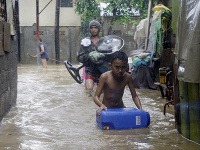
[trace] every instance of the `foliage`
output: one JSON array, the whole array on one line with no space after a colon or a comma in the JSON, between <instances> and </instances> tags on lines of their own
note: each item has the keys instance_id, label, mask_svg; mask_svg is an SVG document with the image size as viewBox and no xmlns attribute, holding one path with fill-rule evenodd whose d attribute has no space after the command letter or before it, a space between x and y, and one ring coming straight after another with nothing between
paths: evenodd
<instances>
[{"instance_id":1,"label":"foliage","mask_svg":"<svg viewBox=\"0 0 200 150\"><path fill-rule=\"evenodd\" d=\"M99 5L97 1L96 3L96 0L78 0L76 3L76 11L81 17L82 21L87 21L91 20L96 19L100 16L100 8L97 6Z\"/></svg>"},{"instance_id":2,"label":"foliage","mask_svg":"<svg viewBox=\"0 0 200 150\"><path fill-rule=\"evenodd\" d=\"M130 22L131 22L133 15L130 10L133 9L139 10L141 19L145 18L147 17L148 1L149 0L77 0L76 5L76 12L81 15L81 18L83 21L88 20L95 19L99 17L100 17L100 13L99 2L109 3L107 4L109 4L107 8L105 8L105 12L112 12L113 14L113 21L120 21L121 23ZM155 2L159 0L153 0Z\"/></svg>"},{"instance_id":3,"label":"foliage","mask_svg":"<svg viewBox=\"0 0 200 150\"><path fill-rule=\"evenodd\" d=\"M145 18L147 15L148 1L146 0L104 0L105 3L109 3L108 7L107 8L106 7L107 11L111 11L113 14L113 21L118 21L123 24L123 23L132 22L134 14L133 14L131 10L133 9L141 11L140 12L140 16L141 18Z\"/></svg>"},{"instance_id":4,"label":"foliage","mask_svg":"<svg viewBox=\"0 0 200 150\"><path fill-rule=\"evenodd\" d=\"M122 24L132 23L133 24L137 23L137 20L132 18L134 17L134 16L131 10L133 9L138 10L139 10L140 14L140 18L142 19L147 17L148 7L149 0L77 0L76 3L76 11L81 17L82 21L85 25L91 20L100 18L100 10L99 3L102 2L109 4L104 10L105 14L111 12L112 12L113 16L112 15L111 25L115 23L114 22L118 21L119 22ZM155 3L162 0L151 0Z\"/></svg>"},{"instance_id":5,"label":"foliage","mask_svg":"<svg viewBox=\"0 0 200 150\"><path fill-rule=\"evenodd\" d=\"M88 33L88 27L89 21L96 19L98 19L100 15L100 8L98 7L99 3L94 0L77 0L75 4L76 8L75 9L77 13L81 16L82 24L81 22L81 27L82 35L80 36L89 36Z\"/></svg>"}]
</instances>

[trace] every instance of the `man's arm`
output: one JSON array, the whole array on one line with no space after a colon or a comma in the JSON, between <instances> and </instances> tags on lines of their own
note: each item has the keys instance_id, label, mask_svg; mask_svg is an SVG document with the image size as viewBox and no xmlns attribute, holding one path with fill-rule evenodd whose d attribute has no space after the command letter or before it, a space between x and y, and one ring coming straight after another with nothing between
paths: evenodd
<instances>
[{"instance_id":1,"label":"man's arm","mask_svg":"<svg viewBox=\"0 0 200 150\"><path fill-rule=\"evenodd\" d=\"M102 100L100 100L100 96L103 90L103 89L105 82L106 78L105 73L101 75L99 81L99 85L98 83L97 89L94 96L94 101L96 105L100 107L98 111L98 114L100 114L100 113L103 109L107 109L107 108L102 102Z\"/></svg>"},{"instance_id":2,"label":"man's arm","mask_svg":"<svg viewBox=\"0 0 200 150\"><path fill-rule=\"evenodd\" d=\"M44 53L44 45L42 43L40 46L40 50L41 50L39 54L40 54L40 55Z\"/></svg>"},{"instance_id":3,"label":"man's arm","mask_svg":"<svg viewBox=\"0 0 200 150\"><path fill-rule=\"evenodd\" d=\"M89 65L91 61L89 59L89 55L88 57L89 53L87 49L90 47L85 47L81 45L77 58L78 61L82 63L86 66L88 66Z\"/></svg>"},{"instance_id":4,"label":"man's arm","mask_svg":"<svg viewBox=\"0 0 200 150\"><path fill-rule=\"evenodd\" d=\"M90 38L87 37L81 40L80 48L78 53L77 60L82 63L86 66L89 65L90 61L88 57L90 50L91 42Z\"/></svg>"},{"instance_id":5,"label":"man's arm","mask_svg":"<svg viewBox=\"0 0 200 150\"><path fill-rule=\"evenodd\" d=\"M133 100L138 109L142 109L141 102L136 93L134 85L133 80L130 74L128 77L128 86L130 90L132 97Z\"/></svg>"}]
</instances>

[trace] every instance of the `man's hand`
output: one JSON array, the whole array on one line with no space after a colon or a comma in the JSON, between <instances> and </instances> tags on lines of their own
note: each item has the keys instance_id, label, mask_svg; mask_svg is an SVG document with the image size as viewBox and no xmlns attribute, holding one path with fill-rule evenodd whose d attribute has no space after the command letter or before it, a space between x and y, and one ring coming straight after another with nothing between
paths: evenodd
<instances>
[{"instance_id":1,"label":"man's hand","mask_svg":"<svg viewBox=\"0 0 200 150\"><path fill-rule=\"evenodd\" d=\"M107 110L107 108L103 103L100 108L99 106L99 108L97 112L99 116L102 110Z\"/></svg>"},{"instance_id":2,"label":"man's hand","mask_svg":"<svg viewBox=\"0 0 200 150\"><path fill-rule=\"evenodd\" d=\"M104 61L103 60L105 57L106 56L102 53L100 53L96 51L93 51L89 53L89 59L96 64L103 64Z\"/></svg>"}]
</instances>

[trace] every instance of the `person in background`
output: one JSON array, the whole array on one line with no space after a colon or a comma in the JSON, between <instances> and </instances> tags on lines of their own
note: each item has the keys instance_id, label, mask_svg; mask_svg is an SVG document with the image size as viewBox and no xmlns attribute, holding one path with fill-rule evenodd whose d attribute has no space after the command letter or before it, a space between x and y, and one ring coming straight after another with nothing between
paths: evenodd
<instances>
[{"instance_id":1,"label":"person in background","mask_svg":"<svg viewBox=\"0 0 200 150\"><path fill-rule=\"evenodd\" d=\"M93 96L94 94L94 87L95 83L98 83L98 80L101 74L109 70L109 66L107 62L102 60L105 57L104 54L99 53L95 50L97 50L97 46L100 39L99 33L101 28L101 26L99 22L95 20L92 20L89 24L90 37L85 37L87 38L82 39L80 49L78 53L77 60L82 63L85 67L85 89L88 96Z\"/></svg>"},{"instance_id":2,"label":"person in background","mask_svg":"<svg viewBox=\"0 0 200 150\"><path fill-rule=\"evenodd\" d=\"M140 100L137 95L134 87L133 80L131 74L127 72L128 64L128 58L126 54L121 51L117 51L113 53L111 58L110 63L111 70L104 73L100 76L99 83L97 86L97 89L94 96L94 102L95 102L98 107L99 105L98 115L103 110L109 108L123 108L125 107L122 99L126 85L128 85L129 88L134 102L138 109L142 109L141 103ZM103 92L103 100L100 100L100 96Z\"/></svg>"},{"instance_id":3,"label":"person in background","mask_svg":"<svg viewBox=\"0 0 200 150\"><path fill-rule=\"evenodd\" d=\"M43 44L41 37L39 40L38 46L39 54L38 55L40 55L42 63L42 66L45 68L47 68L47 62L49 57L48 56L48 52L47 48L45 44ZM37 55L36 55L33 57L37 57Z\"/></svg>"}]
</instances>

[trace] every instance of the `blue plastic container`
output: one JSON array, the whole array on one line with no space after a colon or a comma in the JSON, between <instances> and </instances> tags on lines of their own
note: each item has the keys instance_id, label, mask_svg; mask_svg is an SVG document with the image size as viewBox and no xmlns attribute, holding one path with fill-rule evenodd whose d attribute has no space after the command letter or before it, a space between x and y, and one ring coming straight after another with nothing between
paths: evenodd
<instances>
[{"instance_id":1,"label":"blue plastic container","mask_svg":"<svg viewBox=\"0 0 200 150\"><path fill-rule=\"evenodd\" d=\"M117 130L128 129L145 128L149 126L150 122L150 117L149 113L143 110L138 109L134 108L113 108L111 109L103 110L99 116L96 111L96 120L98 127L102 129Z\"/></svg>"}]
</instances>

